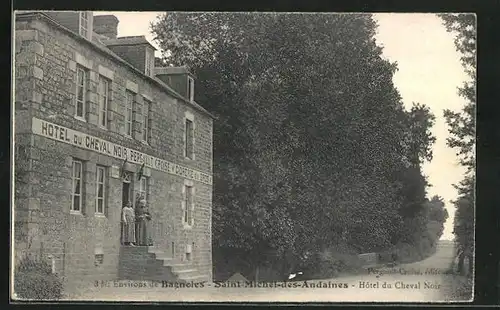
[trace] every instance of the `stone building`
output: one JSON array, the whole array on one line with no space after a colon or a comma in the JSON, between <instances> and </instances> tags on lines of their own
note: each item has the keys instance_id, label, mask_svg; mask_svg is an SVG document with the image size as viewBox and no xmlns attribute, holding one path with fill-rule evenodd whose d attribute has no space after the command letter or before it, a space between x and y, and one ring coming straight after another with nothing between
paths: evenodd
<instances>
[{"instance_id":1,"label":"stone building","mask_svg":"<svg viewBox=\"0 0 500 310\"><path fill-rule=\"evenodd\" d=\"M67 286L91 283L96 280L137 279L180 281L212 281L211 235L212 179L212 140L213 116L194 101L194 78L185 67L155 68L154 48L143 36L117 37L118 19L113 15L93 16L92 12L53 12L17 12L15 19L15 170L13 219L14 223L14 255L18 258L25 253L40 255L50 263L53 271L63 277ZM152 217L151 226L153 245L130 247L121 244L121 210L124 202L130 201L135 205L139 196L146 197Z\"/></svg>"}]
</instances>

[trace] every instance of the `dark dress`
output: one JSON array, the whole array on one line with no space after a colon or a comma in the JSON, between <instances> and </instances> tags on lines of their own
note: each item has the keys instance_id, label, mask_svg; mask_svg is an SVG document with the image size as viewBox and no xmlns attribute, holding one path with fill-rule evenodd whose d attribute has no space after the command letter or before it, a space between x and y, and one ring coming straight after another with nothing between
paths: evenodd
<instances>
[{"instance_id":1,"label":"dark dress","mask_svg":"<svg viewBox=\"0 0 500 310\"><path fill-rule=\"evenodd\" d=\"M152 245L151 230L151 216L147 207L138 207L136 213L136 217L137 221L136 224L137 230L136 235L138 244L143 246Z\"/></svg>"}]
</instances>

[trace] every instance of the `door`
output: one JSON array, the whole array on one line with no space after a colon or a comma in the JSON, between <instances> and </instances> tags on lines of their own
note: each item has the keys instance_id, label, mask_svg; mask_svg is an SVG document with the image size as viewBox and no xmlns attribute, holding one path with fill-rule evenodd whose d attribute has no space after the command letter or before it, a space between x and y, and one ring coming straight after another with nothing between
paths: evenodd
<instances>
[{"instance_id":1,"label":"door","mask_svg":"<svg viewBox=\"0 0 500 310\"><path fill-rule=\"evenodd\" d=\"M132 195L132 189L131 182L132 178L131 173L125 173L124 177L123 175L122 198L122 207L129 201L131 201L133 204Z\"/></svg>"}]
</instances>

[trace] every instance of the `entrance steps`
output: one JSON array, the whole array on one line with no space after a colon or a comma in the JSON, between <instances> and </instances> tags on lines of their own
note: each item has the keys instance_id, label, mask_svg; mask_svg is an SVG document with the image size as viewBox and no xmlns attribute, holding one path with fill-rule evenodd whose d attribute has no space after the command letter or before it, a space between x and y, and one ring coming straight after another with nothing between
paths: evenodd
<instances>
[{"instance_id":1,"label":"entrance steps","mask_svg":"<svg viewBox=\"0 0 500 310\"><path fill-rule=\"evenodd\" d=\"M119 278L125 280L141 280L178 282L180 283L193 281L195 282L208 281L209 277L200 273L190 262L183 262L177 261L161 250L153 246L122 246L120 250L119 261Z\"/></svg>"}]
</instances>

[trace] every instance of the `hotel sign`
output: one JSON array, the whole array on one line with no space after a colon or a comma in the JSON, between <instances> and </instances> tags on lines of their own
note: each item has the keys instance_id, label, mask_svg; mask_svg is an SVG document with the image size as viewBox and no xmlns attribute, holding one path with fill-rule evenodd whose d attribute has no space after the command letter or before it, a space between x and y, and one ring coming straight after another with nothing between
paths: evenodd
<instances>
[{"instance_id":1,"label":"hotel sign","mask_svg":"<svg viewBox=\"0 0 500 310\"><path fill-rule=\"evenodd\" d=\"M210 185L212 185L212 176L208 174L186 167L134 150L93 136L42 120L37 118L33 118L32 128L33 133L38 135L75 146L81 148L94 151L106 155L123 160L126 159L131 163L142 164L146 167L200 182Z\"/></svg>"}]
</instances>

